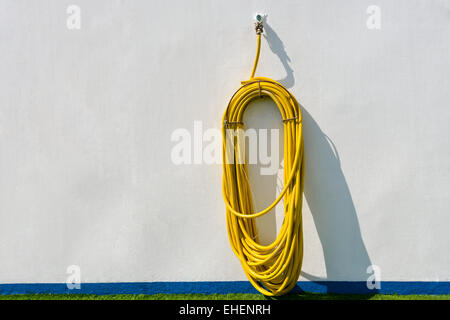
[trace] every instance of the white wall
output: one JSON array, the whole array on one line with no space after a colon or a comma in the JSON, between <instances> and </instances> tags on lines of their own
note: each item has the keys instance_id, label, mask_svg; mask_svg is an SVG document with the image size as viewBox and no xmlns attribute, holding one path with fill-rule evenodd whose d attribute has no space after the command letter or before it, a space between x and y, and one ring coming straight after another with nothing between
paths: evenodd
<instances>
[{"instance_id":1,"label":"white wall","mask_svg":"<svg viewBox=\"0 0 450 320\"><path fill-rule=\"evenodd\" d=\"M282 81L303 105L307 171L305 187L304 230L305 238L304 275L307 279L366 280L366 267L373 263L381 268L382 280L450 281L449 192L450 41L450 1L180 1L51 0L47 1L1 0L0 9L0 283L33 282L65 282L67 265L80 265L84 282L149 281L245 280L244 274L227 241L223 199L221 195L221 165L176 165L171 162L172 132L181 127L193 132L194 120L202 121L204 129L220 127L221 116L231 95L249 76L256 44L251 18L255 12L269 13L258 74ZM259 127L281 127L277 111L267 102L251 108L246 116L250 124ZM257 177L253 169L257 206L262 206L275 196L276 177ZM66 8L73 3L81 8L81 30L68 30ZM381 30L368 30L366 9L375 3L381 10ZM275 229L273 214L261 222L269 240Z\"/></svg>"}]
</instances>

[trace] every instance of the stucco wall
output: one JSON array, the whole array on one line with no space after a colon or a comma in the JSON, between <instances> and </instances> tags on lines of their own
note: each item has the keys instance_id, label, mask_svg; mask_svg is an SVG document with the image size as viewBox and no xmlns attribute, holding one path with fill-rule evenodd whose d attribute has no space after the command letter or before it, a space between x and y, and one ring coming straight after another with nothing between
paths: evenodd
<instances>
[{"instance_id":1,"label":"stucco wall","mask_svg":"<svg viewBox=\"0 0 450 320\"><path fill-rule=\"evenodd\" d=\"M202 130L221 127L221 116L232 93L249 77L257 42L251 20L256 11L269 14L258 74L282 81L303 105L306 164L304 223L305 250L302 280L366 280L368 265L378 265L383 281L450 281L449 222L450 156L449 141L450 1L172 1L33 1L1 0L0 9L0 283L66 282L68 265L79 265L83 282L245 280L244 275L228 244L221 188L221 164L174 164L170 155L176 143L171 139L174 131L184 127L194 136L195 121L201 121ZM270 102L265 101L247 110L248 125L261 128L281 127L279 115ZM253 167L256 203L261 208L276 196L276 176L259 177ZM268 242L281 220L272 214L259 222ZM81 8L81 29L67 28L69 4ZM370 27L372 11L366 9L373 4L379 9L379 29Z\"/></svg>"}]
</instances>

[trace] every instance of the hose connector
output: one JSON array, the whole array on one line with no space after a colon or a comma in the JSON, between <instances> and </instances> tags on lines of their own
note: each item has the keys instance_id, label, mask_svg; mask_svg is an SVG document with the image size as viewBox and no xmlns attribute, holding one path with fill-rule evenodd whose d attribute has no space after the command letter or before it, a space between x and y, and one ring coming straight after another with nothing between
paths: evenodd
<instances>
[{"instance_id":1,"label":"hose connector","mask_svg":"<svg viewBox=\"0 0 450 320\"><path fill-rule=\"evenodd\" d=\"M264 15L260 14L256 14L255 19L255 30L257 35L258 35L262 34L264 30L263 27Z\"/></svg>"}]
</instances>

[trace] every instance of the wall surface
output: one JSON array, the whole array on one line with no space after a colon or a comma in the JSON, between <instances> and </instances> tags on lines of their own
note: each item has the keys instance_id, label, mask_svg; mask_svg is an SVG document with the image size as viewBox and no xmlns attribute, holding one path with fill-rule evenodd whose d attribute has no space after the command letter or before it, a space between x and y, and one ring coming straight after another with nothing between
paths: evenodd
<instances>
[{"instance_id":1,"label":"wall surface","mask_svg":"<svg viewBox=\"0 0 450 320\"><path fill-rule=\"evenodd\" d=\"M250 76L256 45L252 19L255 12L268 13L258 74L278 80L296 96L303 107L307 173L305 182L304 227L305 249L302 280L367 280L369 265L379 266L382 281L450 281L450 196L450 104L450 1L234 1L136 1L97 0L53 1L0 0L0 283L66 283L68 265L80 266L83 282L219 281L246 280L243 272L228 243L221 187L221 164L192 160L192 164L175 164L172 158L175 131L184 128L192 135L192 148L205 148L209 143L197 134L220 127L222 114L231 95ZM250 128L282 128L279 114L272 102L265 100L250 106L246 116ZM260 165L250 167L257 207L261 209L275 198L278 189L276 175L259 176ZM264 242L273 239L281 222L278 211L258 221ZM81 28L74 27L74 12L69 5L80 7Z\"/></svg>"}]
</instances>

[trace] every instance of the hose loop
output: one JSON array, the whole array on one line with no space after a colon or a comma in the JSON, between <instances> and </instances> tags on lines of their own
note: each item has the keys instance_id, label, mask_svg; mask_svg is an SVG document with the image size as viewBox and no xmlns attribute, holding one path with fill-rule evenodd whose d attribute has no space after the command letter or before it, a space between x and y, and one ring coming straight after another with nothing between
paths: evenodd
<instances>
[{"instance_id":1,"label":"hose loop","mask_svg":"<svg viewBox=\"0 0 450 320\"><path fill-rule=\"evenodd\" d=\"M223 195L226 208L226 213L228 236L233 251L240 260L247 277L254 287L263 294L269 296L275 296L282 295L288 292L295 286L301 271L303 252L302 219L302 200L304 177L304 160L303 127L300 106L294 96L279 83L274 80L263 77L255 77L261 46L261 32L257 34L257 52L250 79L242 82L241 87L232 95L223 117ZM284 187L271 205L260 211L255 211L248 175L247 165L244 160L245 138L242 134L243 122L243 115L248 105L254 100L265 96L270 97L278 107L284 124ZM256 218L266 214L275 208L283 200L284 209L284 220L279 233L274 242L268 245L263 245L259 243Z\"/></svg>"}]
</instances>

